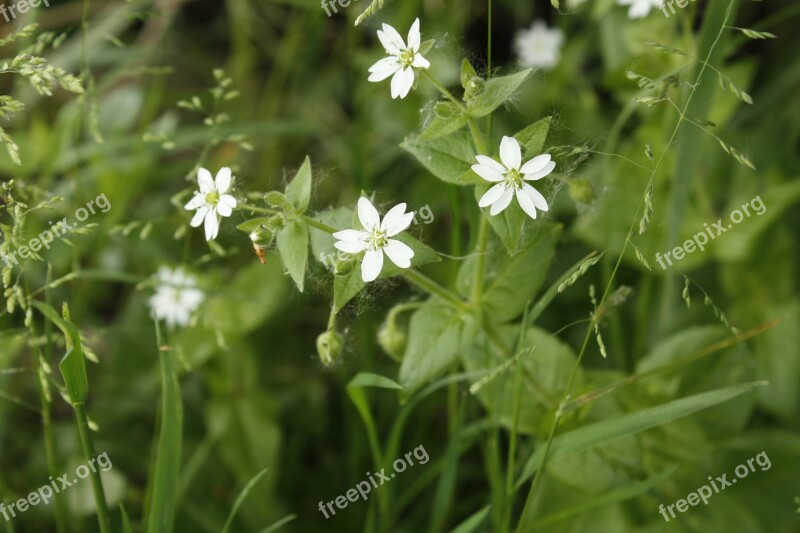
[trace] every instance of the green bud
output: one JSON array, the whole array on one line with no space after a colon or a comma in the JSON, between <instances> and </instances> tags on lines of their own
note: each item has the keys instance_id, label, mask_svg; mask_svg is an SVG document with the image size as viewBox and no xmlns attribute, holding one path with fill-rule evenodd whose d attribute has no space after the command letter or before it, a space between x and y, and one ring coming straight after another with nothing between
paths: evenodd
<instances>
[{"instance_id":1,"label":"green bud","mask_svg":"<svg viewBox=\"0 0 800 533\"><path fill-rule=\"evenodd\" d=\"M394 320L389 317L379 330L378 335L378 341L383 350L394 359L399 362L402 361L405 351L407 342L407 336L405 332L398 328Z\"/></svg>"},{"instance_id":2,"label":"green bud","mask_svg":"<svg viewBox=\"0 0 800 533\"><path fill-rule=\"evenodd\" d=\"M334 265L334 274L340 276L349 274L354 269L354 263L353 259L349 259L341 260L337 259Z\"/></svg>"},{"instance_id":3,"label":"green bud","mask_svg":"<svg viewBox=\"0 0 800 533\"><path fill-rule=\"evenodd\" d=\"M249 236L251 241L256 245L263 247L269 246L274 239L275 233L271 230L265 225L260 225L250 232Z\"/></svg>"},{"instance_id":4,"label":"green bud","mask_svg":"<svg viewBox=\"0 0 800 533\"><path fill-rule=\"evenodd\" d=\"M284 208L290 205L284 194L278 191L271 191L265 194L264 199L269 205L275 207Z\"/></svg>"},{"instance_id":5,"label":"green bud","mask_svg":"<svg viewBox=\"0 0 800 533\"><path fill-rule=\"evenodd\" d=\"M485 81L481 78L477 76L473 76L469 81L465 89L465 100L469 100L475 98L483 93L485 89Z\"/></svg>"},{"instance_id":6,"label":"green bud","mask_svg":"<svg viewBox=\"0 0 800 533\"><path fill-rule=\"evenodd\" d=\"M326 331L318 336L316 343L318 354L323 365L328 366L332 365L337 360L341 354L343 346L343 337L335 331Z\"/></svg>"},{"instance_id":7,"label":"green bud","mask_svg":"<svg viewBox=\"0 0 800 533\"><path fill-rule=\"evenodd\" d=\"M582 204L590 204L594 201L596 197L594 189L590 181L586 179L581 178L568 181L570 197L575 201Z\"/></svg>"}]
</instances>

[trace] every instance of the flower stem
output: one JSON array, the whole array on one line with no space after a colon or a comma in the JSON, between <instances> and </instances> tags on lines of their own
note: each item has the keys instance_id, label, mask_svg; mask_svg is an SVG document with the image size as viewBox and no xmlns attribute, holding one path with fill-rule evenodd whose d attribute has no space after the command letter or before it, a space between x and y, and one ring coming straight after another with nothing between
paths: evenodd
<instances>
[{"instance_id":1,"label":"flower stem","mask_svg":"<svg viewBox=\"0 0 800 533\"><path fill-rule=\"evenodd\" d=\"M97 515L101 533L111 533L109 513L108 511L101 478L99 473L94 469L89 469L91 482L97 509ZM80 439L85 459L88 462L95 457L95 454L85 409L83 403L72 404L76 415Z\"/></svg>"},{"instance_id":2,"label":"flower stem","mask_svg":"<svg viewBox=\"0 0 800 533\"><path fill-rule=\"evenodd\" d=\"M301 215L302 220L308 225L315 228L332 234L339 231L339 230L316 220L312 218L305 215Z\"/></svg>"},{"instance_id":3,"label":"flower stem","mask_svg":"<svg viewBox=\"0 0 800 533\"><path fill-rule=\"evenodd\" d=\"M271 215L281 213L277 210L260 207L242 203L243 204L238 204L240 208L248 210L255 213L269 214Z\"/></svg>"},{"instance_id":4,"label":"flower stem","mask_svg":"<svg viewBox=\"0 0 800 533\"><path fill-rule=\"evenodd\" d=\"M471 302L473 306L478 306L482 295L483 285L483 280L485 268L485 261L486 249L488 245L488 219L482 214L481 214L475 253L477 255L476 259L471 296Z\"/></svg>"},{"instance_id":5,"label":"flower stem","mask_svg":"<svg viewBox=\"0 0 800 533\"><path fill-rule=\"evenodd\" d=\"M448 99L454 103L463 113L467 114L467 110L465 106L457 99L442 85L437 81L425 70L419 70L420 74L424 77Z\"/></svg>"},{"instance_id":6,"label":"flower stem","mask_svg":"<svg viewBox=\"0 0 800 533\"><path fill-rule=\"evenodd\" d=\"M429 293L438 297L454 306L461 311L469 310L467 304L451 292L426 276L414 270L408 269L403 271L402 275L409 281Z\"/></svg>"}]
</instances>

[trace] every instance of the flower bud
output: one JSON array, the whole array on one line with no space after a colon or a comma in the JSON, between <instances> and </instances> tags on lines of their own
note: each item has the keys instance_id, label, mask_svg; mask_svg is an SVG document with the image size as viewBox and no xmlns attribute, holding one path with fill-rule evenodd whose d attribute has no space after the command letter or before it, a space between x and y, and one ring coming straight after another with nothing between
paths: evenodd
<instances>
[{"instance_id":1,"label":"flower bud","mask_svg":"<svg viewBox=\"0 0 800 533\"><path fill-rule=\"evenodd\" d=\"M325 366L330 366L338 359L341 354L343 346L343 337L335 331L329 330L319 335L316 341L317 350L321 361Z\"/></svg>"},{"instance_id":2,"label":"flower bud","mask_svg":"<svg viewBox=\"0 0 800 533\"><path fill-rule=\"evenodd\" d=\"M349 274L353 270L354 262L352 258L348 258L343 260L337 259L334 265L334 275L340 276Z\"/></svg>"},{"instance_id":3,"label":"flower bud","mask_svg":"<svg viewBox=\"0 0 800 533\"><path fill-rule=\"evenodd\" d=\"M378 334L378 341L383 350L390 356L397 361L402 361L405 352L407 341L407 336L405 332L398 328L394 320L389 317L380 328Z\"/></svg>"},{"instance_id":4,"label":"flower bud","mask_svg":"<svg viewBox=\"0 0 800 533\"><path fill-rule=\"evenodd\" d=\"M479 96L484 92L485 88L485 81L481 78L477 76L473 76L469 81L465 89L465 99L468 100L475 98Z\"/></svg>"},{"instance_id":5,"label":"flower bud","mask_svg":"<svg viewBox=\"0 0 800 533\"><path fill-rule=\"evenodd\" d=\"M590 181L586 179L581 178L577 179L573 179L568 181L570 197L575 201L582 204L590 204L594 201L596 197L594 189Z\"/></svg>"}]
</instances>

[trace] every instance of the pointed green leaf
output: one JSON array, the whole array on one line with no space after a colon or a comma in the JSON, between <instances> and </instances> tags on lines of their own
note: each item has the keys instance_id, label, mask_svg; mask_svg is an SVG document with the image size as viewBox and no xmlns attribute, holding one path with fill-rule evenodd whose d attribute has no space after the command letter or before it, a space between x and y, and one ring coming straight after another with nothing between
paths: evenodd
<instances>
[{"instance_id":1,"label":"pointed green leaf","mask_svg":"<svg viewBox=\"0 0 800 533\"><path fill-rule=\"evenodd\" d=\"M464 89L467 89L469 81L478 75L474 68L466 58L462 61L460 78L461 84Z\"/></svg>"},{"instance_id":2,"label":"pointed green leaf","mask_svg":"<svg viewBox=\"0 0 800 533\"><path fill-rule=\"evenodd\" d=\"M305 223L299 220L293 220L283 228L279 232L277 236L277 246L283 262L288 272L294 281L299 291L303 293L304 281L304 276L308 259L309 245L309 236L307 227Z\"/></svg>"},{"instance_id":3,"label":"pointed green leaf","mask_svg":"<svg viewBox=\"0 0 800 533\"><path fill-rule=\"evenodd\" d=\"M520 144L523 148L526 159L530 159L542 153L543 148L552 122L552 117L546 117L530 125L513 136Z\"/></svg>"},{"instance_id":4,"label":"pointed green leaf","mask_svg":"<svg viewBox=\"0 0 800 533\"><path fill-rule=\"evenodd\" d=\"M467 100L467 106L471 116L476 117L481 117L487 115L512 98L515 93L531 72L531 69L527 69L511 75L500 77L490 79L486 81L482 91Z\"/></svg>"},{"instance_id":5,"label":"pointed green leaf","mask_svg":"<svg viewBox=\"0 0 800 533\"><path fill-rule=\"evenodd\" d=\"M310 159L307 155L305 160L293 179L286 188L286 197L289 201L299 213L304 213L308 207L310 202L312 178Z\"/></svg>"},{"instance_id":6,"label":"pointed green leaf","mask_svg":"<svg viewBox=\"0 0 800 533\"><path fill-rule=\"evenodd\" d=\"M466 132L460 132L442 138L431 140L424 140L419 137L409 136L400 146L415 157L419 163L435 176L443 181L459 185L466 185L470 184L462 181L462 176L471 171L470 166L475 163L475 153L471 139Z\"/></svg>"},{"instance_id":7,"label":"pointed green leaf","mask_svg":"<svg viewBox=\"0 0 800 533\"><path fill-rule=\"evenodd\" d=\"M430 122L420 136L420 140L431 140L446 136L460 129L467 123L468 119L455 104L448 102L438 102L434 107L434 115Z\"/></svg>"}]
</instances>

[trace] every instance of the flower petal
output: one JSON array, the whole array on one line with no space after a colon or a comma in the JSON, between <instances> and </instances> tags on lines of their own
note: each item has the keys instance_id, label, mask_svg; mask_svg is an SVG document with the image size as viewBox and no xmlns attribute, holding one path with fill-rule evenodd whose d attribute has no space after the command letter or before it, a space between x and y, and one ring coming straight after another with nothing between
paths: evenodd
<instances>
[{"instance_id":1,"label":"flower petal","mask_svg":"<svg viewBox=\"0 0 800 533\"><path fill-rule=\"evenodd\" d=\"M212 207L208 212L205 218L205 222L204 226L205 232L205 236L207 241L213 240L217 237L219 230L219 221L218 221L216 212Z\"/></svg>"},{"instance_id":2,"label":"flower petal","mask_svg":"<svg viewBox=\"0 0 800 533\"><path fill-rule=\"evenodd\" d=\"M504 175L498 172L492 168L484 165L472 165L471 169L479 176L485 180L492 182L500 182L504 180Z\"/></svg>"},{"instance_id":3,"label":"flower petal","mask_svg":"<svg viewBox=\"0 0 800 533\"><path fill-rule=\"evenodd\" d=\"M384 80L402 68L402 66L394 55L381 59L369 68L370 75L367 81L374 82L379 82Z\"/></svg>"},{"instance_id":4,"label":"flower petal","mask_svg":"<svg viewBox=\"0 0 800 533\"><path fill-rule=\"evenodd\" d=\"M542 194L537 190L533 187L528 184L523 184L522 188L524 193L528 195L532 201L536 208L542 211L548 211L549 207L546 200Z\"/></svg>"},{"instance_id":5,"label":"flower petal","mask_svg":"<svg viewBox=\"0 0 800 533\"><path fill-rule=\"evenodd\" d=\"M198 171L198 182L201 193L206 194L210 192L214 192L214 181L210 172L206 169L201 167Z\"/></svg>"},{"instance_id":6,"label":"flower petal","mask_svg":"<svg viewBox=\"0 0 800 533\"><path fill-rule=\"evenodd\" d=\"M209 206L204 205L199 208L194 215L190 223L190 227L197 227L201 225L207 214L210 209Z\"/></svg>"},{"instance_id":7,"label":"flower petal","mask_svg":"<svg viewBox=\"0 0 800 533\"><path fill-rule=\"evenodd\" d=\"M408 36L408 49L415 52L419 49L421 41L420 24L419 18L416 18L409 31Z\"/></svg>"},{"instance_id":8,"label":"flower petal","mask_svg":"<svg viewBox=\"0 0 800 533\"><path fill-rule=\"evenodd\" d=\"M368 244L363 241L338 241L334 243L334 247L344 252L352 254L356 254L362 252L368 248Z\"/></svg>"},{"instance_id":9,"label":"flower petal","mask_svg":"<svg viewBox=\"0 0 800 533\"><path fill-rule=\"evenodd\" d=\"M405 213L406 205L405 203L401 203L390 209L384 217L381 223L380 228L386 232L388 236L393 236L405 230L410 224L414 217L414 213Z\"/></svg>"},{"instance_id":10,"label":"flower petal","mask_svg":"<svg viewBox=\"0 0 800 533\"><path fill-rule=\"evenodd\" d=\"M519 169L521 164L521 149L517 140L512 137L503 136L500 146L500 158L504 165L509 169Z\"/></svg>"},{"instance_id":11,"label":"flower petal","mask_svg":"<svg viewBox=\"0 0 800 533\"><path fill-rule=\"evenodd\" d=\"M516 197L519 204L523 211L527 214L533 219L537 219L536 209L532 199L522 188L516 190Z\"/></svg>"},{"instance_id":12,"label":"flower petal","mask_svg":"<svg viewBox=\"0 0 800 533\"><path fill-rule=\"evenodd\" d=\"M414 257L414 252L410 247L398 240L389 239L383 250L392 262L400 268L409 268L411 265L410 259Z\"/></svg>"},{"instance_id":13,"label":"flower petal","mask_svg":"<svg viewBox=\"0 0 800 533\"><path fill-rule=\"evenodd\" d=\"M225 203L219 202L216 206L216 210L219 215L223 217L229 217L232 213L232 209L229 205Z\"/></svg>"},{"instance_id":14,"label":"flower petal","mask_svg":"<svg viewBox=\"0 0 800 533\"><path fill-rule=\"evenodd\" d=\"M184 208L187 210L194 210L199 208L205 204L205 195L199 193L195 193L191 200L185 204Z\"/></svg>"},{"instance_id":15,"label":"flower petal","mask_svg":"<svg viewBox=\"0 0 800 533\"><path fill-rule=\"evenodd\" d=\"M521 167L520 172L524 174L529 174L534 173L543 169L551 160L550 154L543 154L538 156L537 156L527 162Z\"/></svg>"},{"instance_id":16,"label":"flower petal","mask_svg":"<svg viewBox=\"0 0 800 533\"><path fill-rule=\"evenodd\" d=\"M493 204L498 201L505 191L506 187L505 183L499 183L490 188L479 200L479 207L483 208Z\"/></svg>"},{"instance_id":17,"label":"flower petal","mask_svg":"<svg viewBox=\"0 0 800 533\"><path fill-rule=\"evenodd\" d=\"M362 241L368 237L368 233L361 231L350 229L346 230L343 230L333 233L332 236L337 239L344 241Z\"/></svg>"},{"instance_id":18,"label":"flower petal","mask_svg":"<svg viewBox=\"0 0 800 533\"><path fill-rule=\"evenodd\" d=\"M537 180L542 178L550 174L554 169L557 163L550 161L545 167L538 171L528 174L524 174L523 177L524 180Z\"/></svg>"},{"instance_id":19,"label":"flower petal","mask_svg":"<svg viewBox=\"0 0 800 533\"><path fill-rule=\"evenodd\" d=\"M490 215L494 216L500 213L507 208L511 201L514 195L514 191L513 188L507 188L503 193L501 197L493 204L490 210Z\"/></svg>"},{"instance_id":20,"label":"flower petal","mask_svg":"<svg viewBox=\"0 0 800 533\"><path fill-rule=\"evenodd\" d=\"M412 62L412 66L417 68L428 69L430 66L430 62L420 54L416 53Z\"/></svg>"},{"instance_id":21,"label":"flower petal","mask_svg":"<svg viewBox=\"0 0 800 533\"><path fill-rule=\"evenodd\" d=\"M365 230L370 231L380 226L380 217L377 210L367 198L361 197L359 199L357 207L358 211L358 216L361 223Z\"/></svg>"},{"instance_id":22,"label":"flower petal","mask_svg":"<svg viewBox=\"0 0 800 533\"><path fill-rule=\"evenodd\" d=\"M370 250L366 252L361 265L362 278L364 282L370 282L376 279L382 270L383 262L383 252L380 250Z\"/></svg>"},{"instance_id":23,"label":"flower petal","mask_svg":"<svg viewBox=\"0 0 800 533\"><path fill-rule=\"evenodd\" d=\"M215 181L216 189L219 194L223 194L227 192L231 184L232 179L232 175L230 167L222 167L218 172L216 176Z\"/></svg>"},{"instance_id":24,"label":"flower petal","mask_svg":"<svg viewBox=\"0 0 800 533\"><path fill-rule=\"evenodd\" d=\"M228 205L232 210L238 205L238 201L231 195L224 194L220 196L219 203Z\"/></svg>"},{"instance_id":25,"label":"flower petal","mask_svg":"<svg viewBox=\"0 0 800 533\"><path fill-rule=\"evenodd\" d=\"M478 163L489 168L502 175L506 174L508 169L501 164L495 160L487 156L481 155L477 155L476 159Z\"/></svg>"},{"instance_id":26,"label":"flower petal","mask_svg":"<svg viewBox=\"0 0 800 533\"><path fill-rule=\"evenodd\" d=\"M387 53L396 56L400 54L403 49L405 49L405 44L399 33L391 26L384 23L382 26L382 30L378 30L377 34L379 39L384 47Z\"/></svg>"},{"instance_id":27,"label":"flower petal","mask_svg":"<svg viewBox=\"0 0 800 533\"><path fill-rule=\"evenodd\" d=\"M391 94L393 99L398 98L405 98L413 85L415 77L414 72L412 68L406 68L397 71L394 75L391 82Z\"/></svg>"}]
</instances>

